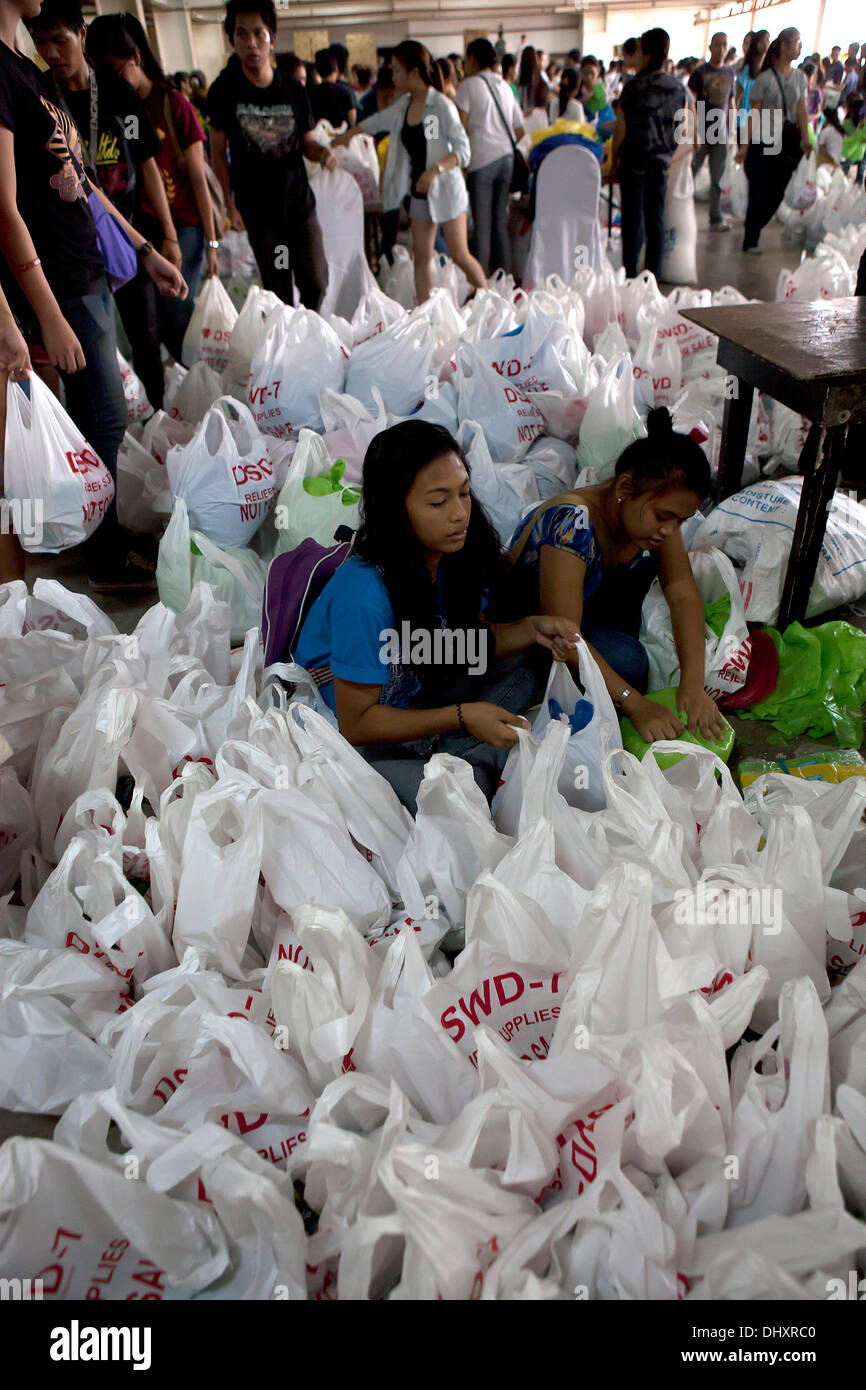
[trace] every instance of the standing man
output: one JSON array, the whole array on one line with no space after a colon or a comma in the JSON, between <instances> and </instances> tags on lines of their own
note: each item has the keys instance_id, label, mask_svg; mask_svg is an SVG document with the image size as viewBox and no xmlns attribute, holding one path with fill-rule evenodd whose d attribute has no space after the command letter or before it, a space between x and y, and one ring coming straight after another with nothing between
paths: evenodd
<instances>
[{"instance_id":1,"label":"standing man","mask_svg":"<svg viewBox=\"0 0 866 1390\"><path fill-rule=\"evenodd\" d=\"M271 56L277 25L273 0L228 0L224 27L236 53L211 86L208 97L213 164L220 182L233 230L246 230L261 274L262 284L287 303L293 304L293 276L302 304L317 311L327 288L328 272L314 197L307 180L303 156L334 170L337 161L329 148L319 145L311 133L313 123L305 88L272 65Z\"/></svg>"},{"instance_id":2,"label":"standing man","mask_svg":"<svg viewBox=\"0 0 866 1390\"><path fill-rule=\"evenodd\" d=\"M497 40L494 46L494 50L496 57L496 62L501 65L502 61L505 56L507 49L506 42L504 38L504 32L502 24L499 24L497 34Z\"/></svg>"},{"instance_id":3,"label":"standing man","mask_svg":"<svg viewBox=\"0 0 866 1390\"><path fill-rule=\"evenodd\" d=\"M737 78L734 68L725 64L727 45L727 34L718 31L711 37L709 61L702 64L693 71L688 84L698 103L697 116L697 129L704 136L698 144L692 162L693 174L696 176L705 158L709 159L710 181L709 225L711 230L722 232L730 230L729 223L723 219L720 210L720 181L725 166L728 137L728 117L733 120L736 107L734 96Z\"/></svg>"},{"instance_id":4,"label":"standing man","mask_svg":"<svg viewBox=\"0 0 866 1390\"><path fill-rule=\"evenodd\" d=\"M315 65L322 82L310 88L309 99L314 121L326 120L335 130L346 124L354 127L357 116L357 106L353 96L339 80L338 60L330 48L315 52Z\"/></svg>"},{"instance_id":5,"label":"standing man","mask_svg":"<svg viewBox=\"0 0 866 1390\"><path fill-rule=\"evenodd\" d=\"M646 240L645 268L658 278L662 255L664 204L668 173L675 146L683 103L683 85L671 74L664 72L671 42L667 31L655 27L640 36L641 68L622 90L612 142L610 182L620 182L623 259L626 276L633 279L637 274L641 244Z\"/></svg>"}]
</instances>

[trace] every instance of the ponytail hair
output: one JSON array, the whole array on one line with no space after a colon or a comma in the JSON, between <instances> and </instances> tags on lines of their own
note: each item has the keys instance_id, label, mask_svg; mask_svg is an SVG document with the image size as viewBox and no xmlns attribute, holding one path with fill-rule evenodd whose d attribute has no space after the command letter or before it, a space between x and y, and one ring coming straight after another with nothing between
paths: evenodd
<instances>
[{"instance_id":1,"label":"ponytail hair","mask_svg":"<svg viewBox=\"0 0 866 1390\"><path fill-rule=\"evenodd\" d=\"M709 496L712 486L710 468L703 450L690 436L674 431L671 414L664 406L650 410L646 422L648 438L635 441L626 447L615 465L615 476L630 473L634 480L636 496L646 492L660 492L675 488L681 488L692 492L702 501Z\"/></svg>"},{"instance_id":2,"label":"ponytail hair","mask_svg":"<svg viewBox=\"0 0 866 1390\"><path fill-rule=\"evenodd\" d=\"M764 67L775 69L781 60L781 50L784 43L791 40L799 31L794 25L782 30L770 46L764 59Z\"/></svg>"},{"instance_id":3,"label":"ponytail hair","mask_svg":"<svg viewBox=\"0 0 866 1390\"><path fill-rule=\"evenodd\" d=\"M443 90L440 73L427 48L415 40L408 39L403 41L393 49L392 58L397 60L409 72L416 71L425 85L439 92Z\"/></svg>"}]
</instances>

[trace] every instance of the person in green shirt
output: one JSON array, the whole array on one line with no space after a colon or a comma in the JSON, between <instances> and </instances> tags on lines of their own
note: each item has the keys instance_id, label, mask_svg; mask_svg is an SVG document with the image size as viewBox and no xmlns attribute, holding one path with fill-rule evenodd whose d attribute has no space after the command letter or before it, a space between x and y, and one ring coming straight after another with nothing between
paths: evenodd
<instances>
[{"instance_id":1,"label":"person in green shirt","mask_svg":"<svg viewBox=\"0 0 866 1390\"><path fill-rule=\"evenodd\" d=\"M598 60L592 55L586 55L581 62L581 91L579 97L587 114L592 118L607 105L607 98L604 85L600 78L601 66Z\"/></svg>"},{"instance_id":2,"label":"person in green shirt","mask_svg":"<svg viewBox=\"0 0 866 1390\"><path fill-rule=\"evenodd\" d=\"M852 165L858 165L856 181L861 186L864 181L864 162L866 162L866 106L861 98L851 97L847 104L847 112L842 124L843 135L841 168L847 174Z\"/></svg>"}]
</instances>

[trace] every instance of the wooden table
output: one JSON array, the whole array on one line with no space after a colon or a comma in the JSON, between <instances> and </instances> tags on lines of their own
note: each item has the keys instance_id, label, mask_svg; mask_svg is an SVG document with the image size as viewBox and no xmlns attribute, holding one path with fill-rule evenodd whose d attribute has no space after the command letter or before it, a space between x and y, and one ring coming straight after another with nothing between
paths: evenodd
<instances>
[{"instance_id":1,"label":"wooden table","mask_svg":"<svg viewBox=\"0 0 866 1390\"><path fill-rule=\"evenodd\" d=\"M731 377L726 398L716 494L717 503L740 489L755 388L813 422L799 462L804 481L778 619L779 629L804 618L824 536L828 509L837 486L848 425L866 421L866 297L853 297L806 303L780 302L681 311L683 317L719 335L717 361Z\"/></svg>"}]
</instances>

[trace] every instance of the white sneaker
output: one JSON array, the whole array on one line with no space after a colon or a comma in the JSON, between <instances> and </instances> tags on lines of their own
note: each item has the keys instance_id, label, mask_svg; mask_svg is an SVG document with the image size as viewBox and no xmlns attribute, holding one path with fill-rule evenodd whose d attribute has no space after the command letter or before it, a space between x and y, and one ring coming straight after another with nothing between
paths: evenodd
<instances>
[{"instance_id":1,"label":"white sneaker","mask_svg":"<svg viewBox=\"0 0 866 1390\"><path fill-rule=\"evenodd\" d=\"M753 247L743 248L744 252L747 254L755 255L759 255L763 254L762 249L758 245Z\"/></svg>"},{"instance_id":2,"label":"white sneaker","mask_svg":"<svg viewBox=\"0 0 866 1390\"><path fill-rule=\"evenodd\" d=\"M710 231L717 232L726 232L731 230L731 226L729 222L722 220L718 222L710 222L709 227Z\"/></svg>"}]
</instances>

